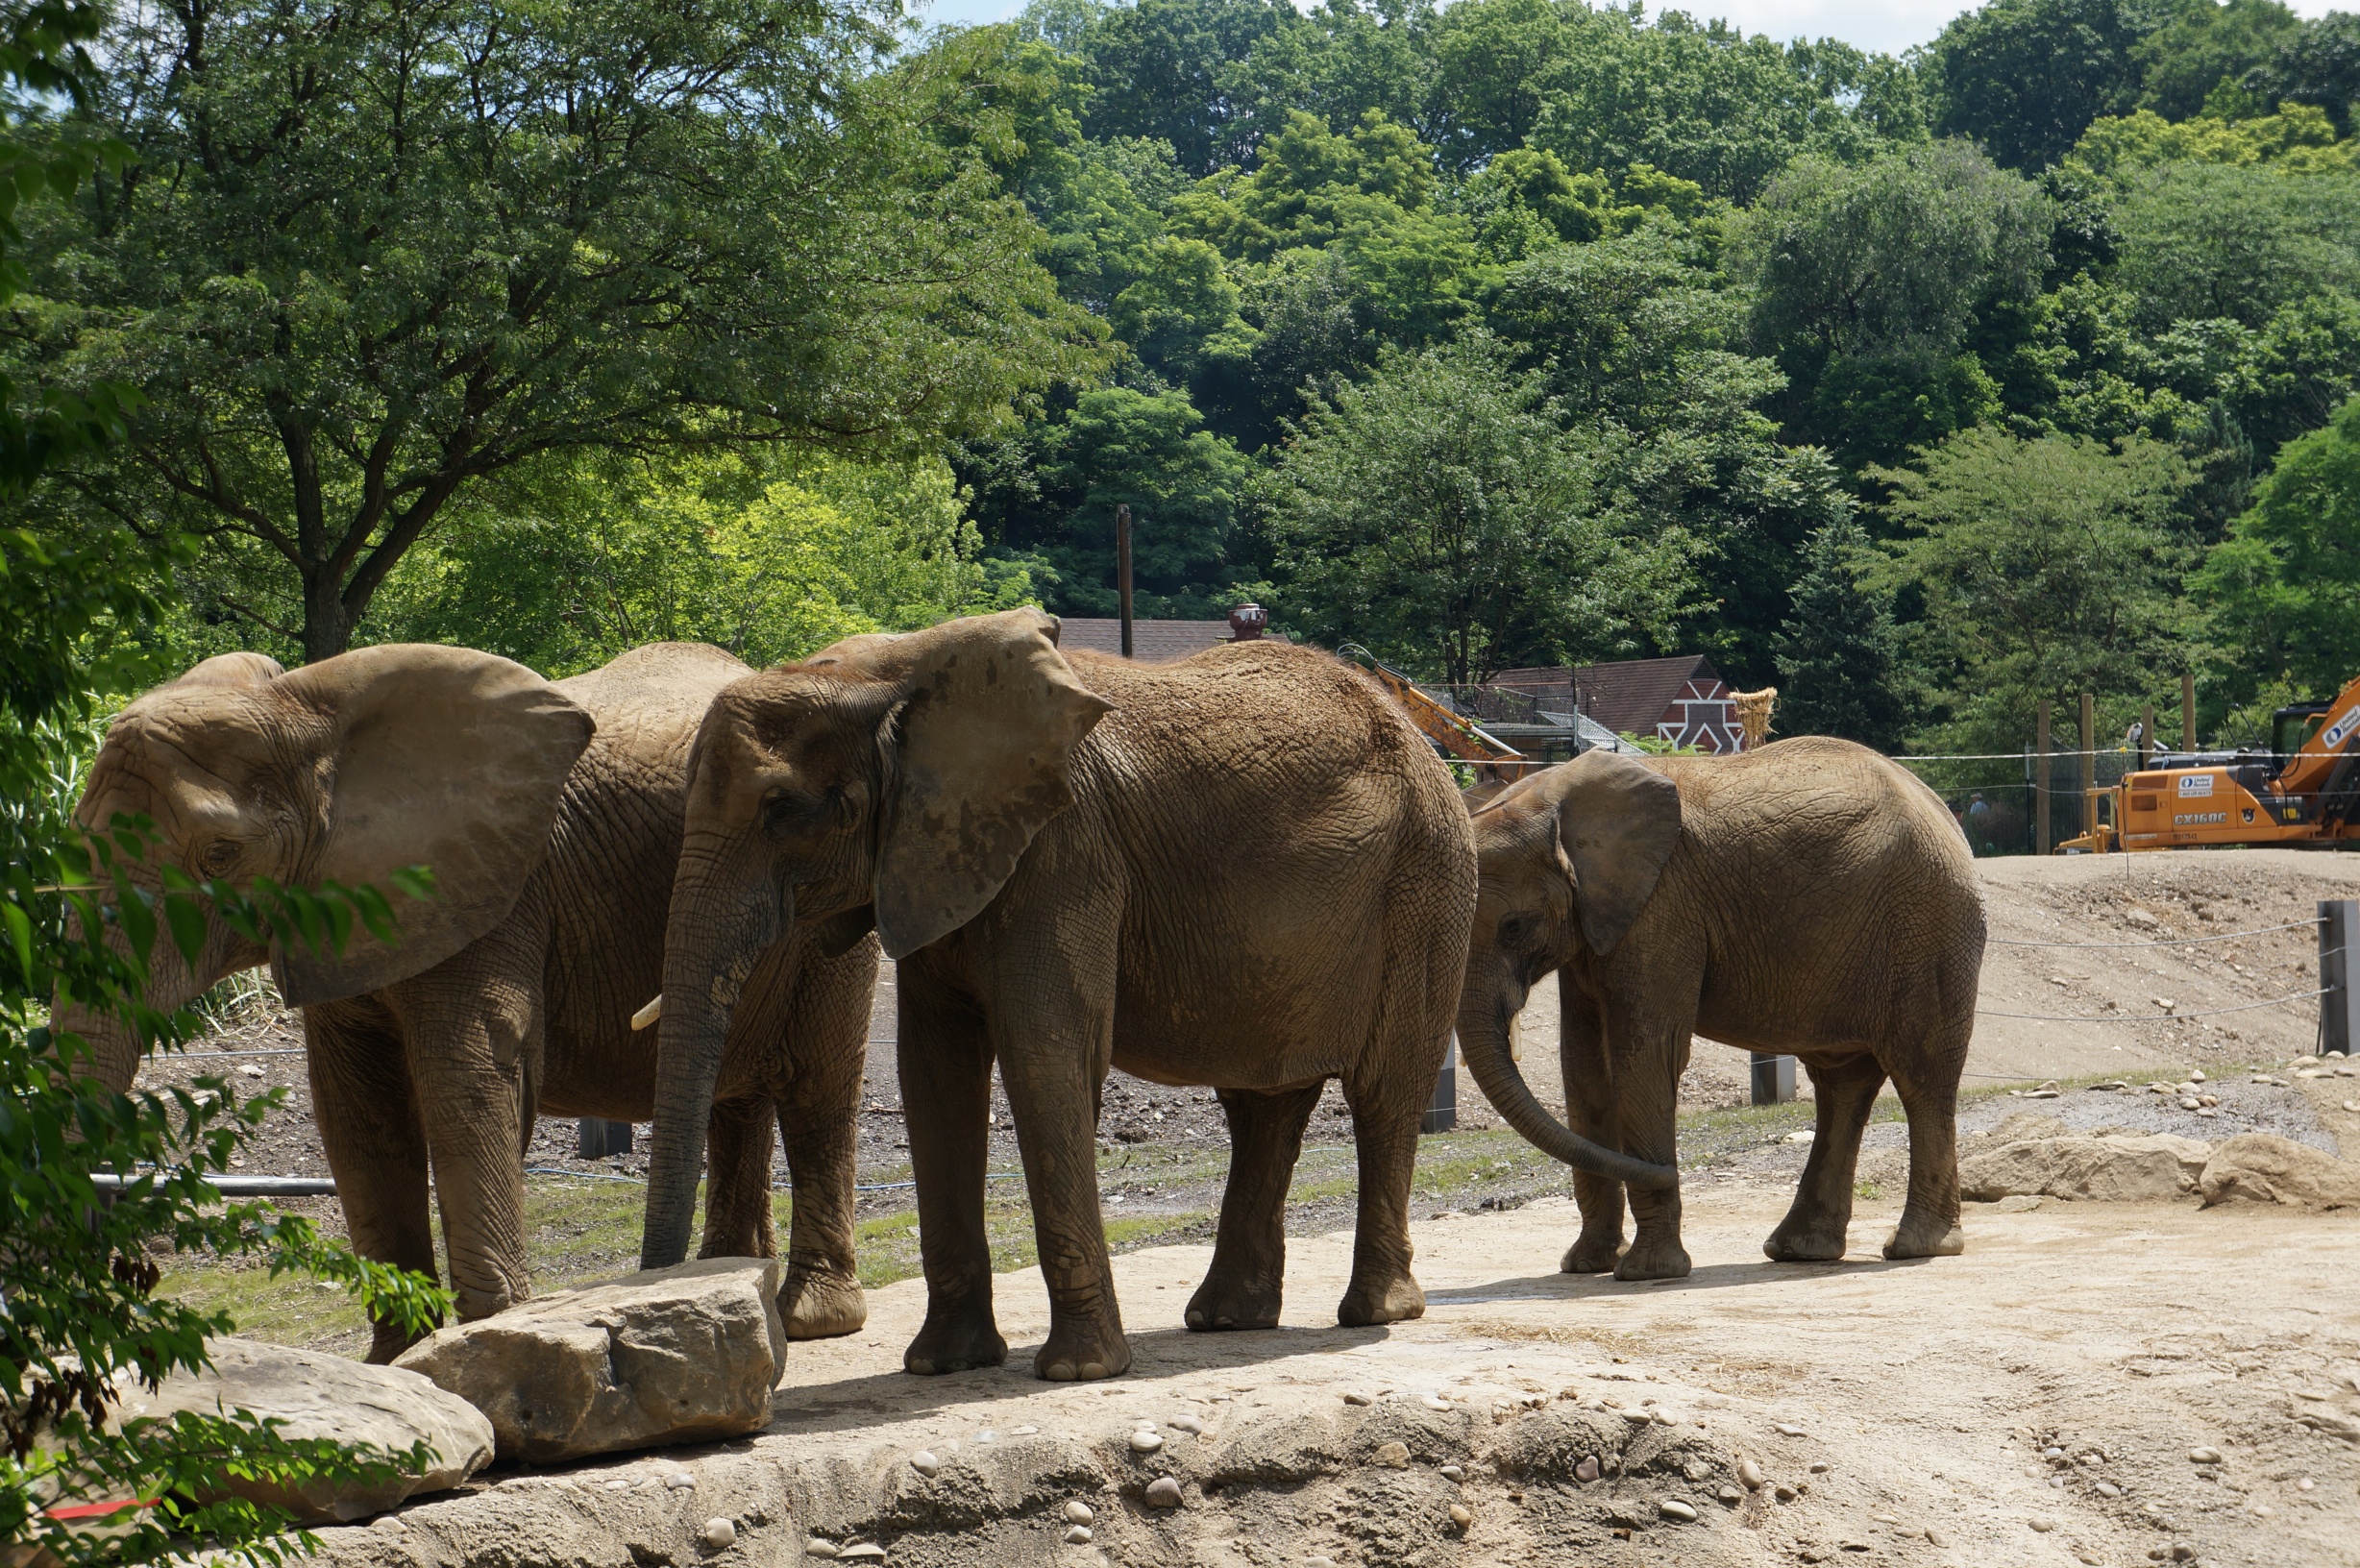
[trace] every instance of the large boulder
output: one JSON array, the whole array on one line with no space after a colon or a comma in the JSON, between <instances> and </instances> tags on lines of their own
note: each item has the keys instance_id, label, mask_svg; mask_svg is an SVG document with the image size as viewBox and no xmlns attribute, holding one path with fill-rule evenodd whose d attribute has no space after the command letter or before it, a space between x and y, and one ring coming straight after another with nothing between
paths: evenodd
<instances>
[{"instance_id":1,"label":"large boulder","mask_svg":"<svg viewBox=\"0 0 2360 1568\"><path fill-rule=\"evenodd\" d=\"M2217 1147L2201 1172L2200 1185L2205 1207L2238 1201L2329 1209L2360 1207L2360 1166L2335 1158L2314 1147L2274 1134L2249 1133L2229 1139Z\"/></svg>"},{"instance_id":2,"label":"large boulder","mask_svg":"<svg viewBox=\"0 0 2360 1568\"><path fill-rule=\"evenodd\" d=\"M493 1427L476 1408L414 1372L239 1339L219 1339L209 1342L210 1370L170 1375L153 1394L135 1387L122 1405L122 1419L168 1419L183 1410L210 1414L243 1411L283 1422L281 1434L289 1438L331 1438L404 1452L423 1438L434 1455L429 1465L370 1482L312 1481L289 1489L223 1474L218 1493L283 1508L304 1525L345 1523L393 1508L411 1497L457 1486L493 1458Z\"/></svg>"},{"instance_id":3,"label":"large boulder","mask_svg":"<svg viewBox=\"0 0 2360 1568\"><path fill-rule=\"evenodd\" d=\"M2120 1202L2173 1200L2197 1189L2210 1149L2203 1141L2170 1135L2034 1138L1973 1155L1959 1164L1961 1196L1973 1201L1992 1201L2014 1194Z\"/></svg>"},{"instance_id":4,"label":"large boulder","mask_svg":"<svg viewBox=\"0 0 2360 1568\"><path fill-rule=\"evenodd\" d=\"M489 1417L501 1460L550 1464L602 1453L724 1438L761 1431L771 1419L771 1392L784 1372L787 1341L775 1304L784 1265L779 1260L724 1258L700 1261L529 1300L489 1318L439 1331L396 1360L469 1402Z\"/></svg>"}]
</instances>

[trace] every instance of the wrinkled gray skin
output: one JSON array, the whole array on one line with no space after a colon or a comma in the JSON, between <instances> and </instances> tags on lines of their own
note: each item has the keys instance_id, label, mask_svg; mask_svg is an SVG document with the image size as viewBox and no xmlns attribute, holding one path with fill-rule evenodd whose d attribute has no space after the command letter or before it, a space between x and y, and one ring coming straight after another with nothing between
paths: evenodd
<instances>
[{"instance_id":1,"label":"wrinkled gray skin","mask_svg":"<svg viewBox=\"0 0 2360 1568\"><path fill-rule=\"evenodd\" d=\"M1234 1149L1213 1262L1185 1314L1192 1329L1271 1327L1278 1319L1288 1182L1323 1081L1339 1077L1354 1112L1362 1183L1353 1277L1337 1314L1348 1326L1418 1316L1424 1298L1410 1270L1407 1213L1418 1125L1445 1051L1475 885L1466 814L1431 751L1360 674L1321 653L1258 641L1155 667L1056 651L1052 618L1017 610L898 637L861 637L738 683L717 699L697 743L683 858L667 939L663 1062L642 1265L675 1262L685 1249L709 1073L749 960L786 919L877 931L897 964L900 1065L930 1308L904 1365L922 1374L1000 1363L982 1202L992 1069L996 1060L1015 1118L1053 1319L1035 1369L1049 1380L1113 1377L1129 1366L1100 1219L1094 1133L1101 1084L1112 1065L1156 1082L1217 1087Z\"/></svg>"},{"instance_id":2,"label":"wrinkled gray skin","mask_svg":"<svg viewBox=\"0 0 2360 1568\"><path fill-rule=\"evenodd\" d=\"M688 748L711 697L749 671L709 646L662 643L556 684L492 654L429 646L371 647L289 673L255 653L214 658L133 703L111 725L76 815L89 828L130 812L155 820L166 861L201 876L386 886L394 869L423 862L436 874L432 902L394 899L403 940L391 948L358 933L342 954L258 948L215 920L193 971L160 942L148 1001L169 1010L235 970L269 963L286 999L302 1008L315 1114L356 1248L366 1257L435 1274L428 1204L430 1164L459 1316L482 1318L529 1295L520 1156L537 1113L647 1121L652 1113L657 1036L627 1021L660 988L663 931L679 854ZM798 931L757 954L722 1066L710 1119L714 1179L703 1254L772 1255L770 1171L774 1124L782 1127L796 1192L782 1313L798 1337L850 1333L866 1318L852 1251L853 1127L877 957L873 941L818 955ZM90 1039L106 1081L128 1087L141 1051L117 1030L69 1009L61 1021ZM369 1359L387 1360L408 1341L380 1324Z\"/></svg>"},{"instance_id":3,"label":"wrinkled gray skin","mask_svg":"<svg viewBox=\"0 0 2360 1568\"><path fill-rule=\"evenodd\" d=\"M1674 1161L1677 1087L1695 1033L1740 1049L1798 1056L1815 1086L1816 1134L1792 1208L1764 1245L1775 1261L1829 1261L1844 1255L1859 1142L1876 1095L1889 1076L1908 1116L1911 1159L1907 1204L1884 1255L1899 1260L1962 1251L1954 1112L1971 1035L1986 927L1970 854L1946 808L1919 780L1877 753L1842 741L1803 737L1731 758L1634 759L1596 751L1501 790L1469 791L1482 879L1458 1024L1463 1054L1486 1093L1523 1136L1563 1159L1575 1135L1651 1162ZM1677 1189L1630 1188L1636 1234L1623 1251L1624 1184L1575 1169L1583 1230L1561 1267L1639 1281L1687 1275ZM1561 975L1562 1072L1572 1129L1538 1104L1512 1061L1507 1031L1535 983L1553 970Z\"/></svg>"}]
</instances>

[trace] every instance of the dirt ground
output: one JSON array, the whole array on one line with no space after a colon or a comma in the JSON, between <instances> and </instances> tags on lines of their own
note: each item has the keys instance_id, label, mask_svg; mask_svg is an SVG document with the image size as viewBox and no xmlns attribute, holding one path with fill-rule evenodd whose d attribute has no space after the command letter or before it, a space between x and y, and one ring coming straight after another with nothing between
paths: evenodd
<instances>
[{"instance_id":1,"label":"dirt ground","mask_svg":"<svg viewBox=\"0 0 2360 1568\"><path fill-rule=\"evenodd\" d=\"M1898 1213L1892 1199L1863 1202L1842 1264L1771 1265L1758 1250L1787 1198L1784 1181L1732 1178L1691 1191L1685 1234L1698 1266L1687 1280L1635 1286L1553 1272L1576 1215L1561 1198L1414 1227L1427 1316L1382 1331L1333 1327L1351 1242L1339 1233L1291 1244L1285 1326L1267 1333L1196 1335L1179 1330L1180 1310L1210 1258L1203 1245L1155 1247L1119 1260L1117 1283L1139 1361L1112 1384L1048 1385L1028 1376L1047 1314L1037 1272L1002 1276L997 1308L1013 1352L1007 1368L922 1381L898 1373L899 1351L923 1315L919 1281L875 1291L862 1335L794 1347L769 1433L742 1443L586 1463L555 1476L483 1476L467 1494L410 1507L393 1523L323 1532L329 1563L789 1564L873 1544L890 1563L1302 1565L1619 1563L2138 1564L2172 1560L2267 1567L2360 1563L2360 1224L2345 1216L2185 1205L1971 1207L1964 1257L1889 1265L1872 1251ZM714 1517L732 1520L737 1544L718 1554L692 1539ZM1091 1543L1063 1545L1071 1502L1094 1509ZM1180 1482L1178 1507L1149 1507L1143 1487L1161 1474ZM1128 1435L1145 1426L1164 1441L1142 1457ZM922 1451L941 1465L930 1480L910 1463Z\"/></svg>"}]
</instances>

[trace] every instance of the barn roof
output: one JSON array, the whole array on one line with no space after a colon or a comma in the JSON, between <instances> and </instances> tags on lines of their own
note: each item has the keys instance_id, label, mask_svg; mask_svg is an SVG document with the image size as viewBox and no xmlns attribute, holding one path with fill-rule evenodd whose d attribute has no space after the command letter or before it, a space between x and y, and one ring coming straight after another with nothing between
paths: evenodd
<instances>
[{"instance_id":1,"label":"barn roof","mask_svg":"<svg viewBox=\"0 0 2360 1568\"><path fill-rule=\"evenodd\" d=\"M1134 620L1134 658L1141 662L1159 663L1179 660L1234 640L1229 623L1225 620ZM1066 649L1083 649L1111 655L1120 654L1120 624L1119 619L1062 617L1059 646ZM1285 641L1283 634L1272 630L1265 635Z\"/></svg>"}]
</instances>

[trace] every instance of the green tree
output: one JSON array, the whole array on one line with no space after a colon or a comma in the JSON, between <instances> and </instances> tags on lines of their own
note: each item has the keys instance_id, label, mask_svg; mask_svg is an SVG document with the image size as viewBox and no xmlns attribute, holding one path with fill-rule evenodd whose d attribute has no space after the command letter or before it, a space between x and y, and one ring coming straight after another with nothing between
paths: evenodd
<instances>
[{"instance_id":1,"label":"green tree","mask_svg":"<svg viewBox=\"0 0 2360 1568\"><path fill-rule=\"evenodd\" d=\"M2225 670L2243 689L2276 675L2318 697L2331 696L2360 669L2360 397L2344 404L2329 424L2287 443L2257 490L2252 507L2233 523L2228 537L2210 551L2193 586L2208 611L2213 642L2223 650Z\"/></svg>"},{"instance_id":2,"label":"green tree","mask_svg":"<svg viewBox=\"0 0 2360 1568\"><path fill-rule=\"evenodd\" d=\"M1812 536L1803 558L1803 571L1789 591L1790 611L1773 646L1779 689L1779 728L1784 733L1838 736L1888 752L1900 747L1908 713L1890 594L1863 581L1875 559L1866 533L1855 519L1846 517L1829 524Z\"/></svg>"},{"instance_id":3,"label":"green tree","mask_svg":"<svg viewBox=\"0 0 2360 1568\"><path fill-rule=\"evenodd\" d=\"M2129 57L2140 78L2138 104L2174 121L2197 116L2224 83L2236 84L2254 68L2268 64L2301 29L2300 21L2281 0L2181 0L2166 10L2167 20L2129 46Z\"/></svg>"},{"instance_id":4,"label":"green tree","mask_svg":"<svg viewBox=\"0 0 2360 1568\"><path fill-rule=\"evenodd\" d=\"M140 159L48 237L37 282L56 298L45 341L73 372L138 380L155 401L133 427L130 459L78 475L84 502L110 516L244 539L282 562L266 622L295 633L306 659L340 651L393 567L473 482L547 452L766 441L865 443L989 427L1011 402L1085 361L1083 332L1030 255L1039 235L986 154L1009 126L989 90L1004 61L1001 33L955 36L887 69L887 17L867 1L765 0L648 13L607 6L422 8L372 0L356 8L238 0L223 9L129 11L107 45L115 66L94 107Z\"/></svg>"},{"instance_id":5,"label":"green tree","mask_svg":"<svg viewBox=\"0 0 2360 1568\"><path fill-rule=\"evenodd\" d=\"M2136 178L2114 216L2121 236L2118 280L2138 300L2141 320L2155 331L2178 321L2224 318L2258 329L2284 304L2332 289L2360 295L2360 172L2328 172L2307 177L2283 175L2269 165L2231 165L2181 161L2158 166Z\"/></svg>"},{"instance_id":6,"label":"green tree","mask_svg":"<svg viewBox=\"0 0 2360 1568\"><path fill-rule=\"evenodd\" d=\"M2274 58L2250 70L2241 85L2250 98L2266 105L2291 101L2322 108L2332 117L2341 135L2350 135L2360 124L2360 12L2334 11L2304 22L2299 30L2281 40Z\"/></svg>"},{"instance_id":7,"label":"green tree","mask_svg":"<svg viewBox=\"0 0 2360 1568\"><path fill-rule=\"evenodd\" d=\"M1674 530L1647 540L1620 535L1597 502L1595 438L1561 429L1536 373L1514 373L1496 345L1481 335L1414 354L1389 350L1366 384L1334 383L1317 395L1262 490L1289 620L1324 643L1356 641L1402 666L1462 683L1484 679L1502 667L1643 647L1676 616L1688 584L1688 542Z\"/></svg>"},{"instance_id":8,"label":"green tree","mask_svg":"<svg viewBox=\"0 0 2360 1568\"><path fill-rule=\"evenodd\" d=\"M1170 145L1182 169L1199 178L1250 156L1248 106L1238 100L1239 70L1260 43L1280 32L1304 25L1287 0L1139 0L1107 10L1087 30L1080 44L1093 92L1085 124L1093 138L1126 136L1159 139Z\"/></svg>"},{"instance_id":9,"label":"green tree","mask_svg":"<svg viewBox=\"0 0 2360 1568\"><path fill-rule=\"evenodd\" d=\"M2136 12L2117 0L1993 0L1952 20L1926 52L1937 134L1975 139L2003 166L2032 174L2062 158L2095 118L2126 112L2138 103L2141 74L2132 53L2145 35Z\"/></svg>"},{"instance_id":10,"label":"green tree","mask_svg":"<svg viewBox=\"0 0 2360 1568\"><path fill-rule=\"evenodd\" d=\"M2183 460L2168 447L2135 436L2110 447L2085 438L2051 436L2028 440L1985 429L1957 432L1906 469L1873 469L1870 476L1892 489L1884 509L1901 536L1871 583L1881 590L1909 590L1923 609L1910 632L1915 657L1930 670L1947 723L1928 727L1938 740L1967 750L2012 749L2026 737L2038 697L2068 704L2079 691L2145 693L2181 657L2186 623L2177 589L2194 552L2173 513L2190 478Z\"/></svg>"},{"instance_id":11,"label":"green tree","mask_svg":"<svg viewBox=\"0 0 2360 1568\"><path fill-rule=\"evenodd\" d=\"M1891 152L1855 168L1807 158L1781 174L1743 221L1733 264L1757 286L1753 331L1791 379L1783 409L1789 432L1823 441L1853 464L1900 453L1979 421L1997 404L1996 390L1979 361L1961 354L1979 317L2036 299L2047 252L2050 206L2035 187L1955 140Z\"/></svg>"}]
</instances>

